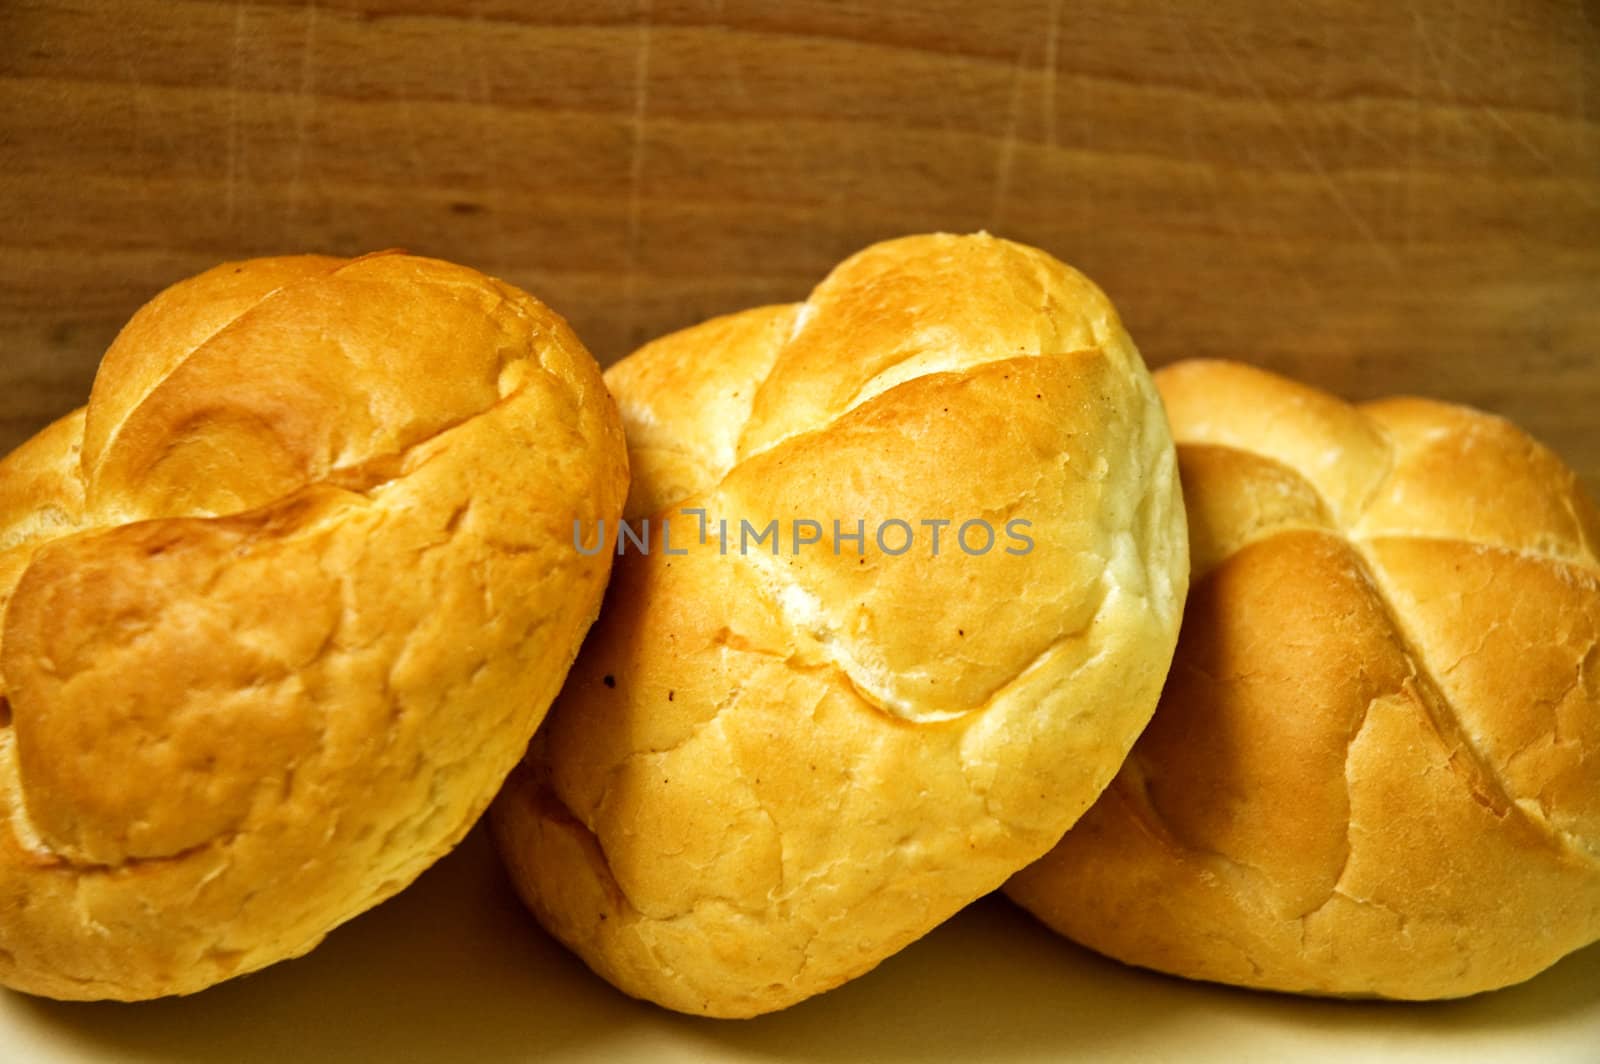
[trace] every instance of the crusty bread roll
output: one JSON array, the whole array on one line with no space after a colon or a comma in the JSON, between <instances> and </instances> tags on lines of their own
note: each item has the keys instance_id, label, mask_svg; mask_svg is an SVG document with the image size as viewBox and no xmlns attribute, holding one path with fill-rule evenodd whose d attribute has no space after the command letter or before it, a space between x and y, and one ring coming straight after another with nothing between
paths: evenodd
<instances>
[{"instance_id":1,"label":"crusty bread roll","mask_svg":"<svg viewBox=\"0 0 1600 1064\"><path fill-rule=\"evenodd\" d=\"M0 983L49 997L138 999L192 991L311 949L332 927L398 891L463 836L524 750L600 604L608 558L572 550L571 524L619 514L628 482L620 421L594 362L562 320L529 295L461 266L391 253L347 261L311 256L227 264L168 289L135 315L105 355L87 407L57 422L0 463L0 970Z\"/></svg>"},{"instance_id":2,"label":"crusty bread roll","mask_svg":"<svg viewBox=\"0 0 1600 1064\"><path fill-rule=\"evenodd\" d=\"M492 823L517 887L545 926L623 991L687 1012L736 1018L779 1009L864 973L1047 850L1108 782L1152 710L1173 649L1187 578L1187 551L1170 434L1146 369L1103 293L1045 253L991 237L939 235L880 243L840 264L805 302L723 317L654 342L607 373L624 413L634 471L630 515L668 520L669 542L620 558L605 609L547 723L495 806ZM779 520L780 553L734 540L723 554L719 521L761 529ZM988 553L967 553L955 542L961 522L989 520L1001 539ZM825 526L822 543L794 549L800 521ZM893 519L916 526L916 545L900 554L904 532L876 536ZM951 520L937 557L925 520ZM1000 527L1026 519L1031 552ZM831 521L866 535L861 545L834 537ZM698 508L711 532L700 542Z\"/></svg>"},{"instance_id":3,"label":"crusty bread roll","mask_svg":"<svg viewBox=\"0 0 1600 1064\"><path fill-rule=\"evenodd\" d=\"M1061 933L1116 959L1184 976L1293 992L1419 999L1461 996L1522 981L1600 934L1600 517L1556 456L1503 420L1454 405L1398 398L1357 407L1267 373L1230 363L1193 362L1156 374L1178 441L1196 579L1172 672L1155 718L1107 793L1050 855L1011 881L1008 893Z\"/></svg>"}]
</instances>

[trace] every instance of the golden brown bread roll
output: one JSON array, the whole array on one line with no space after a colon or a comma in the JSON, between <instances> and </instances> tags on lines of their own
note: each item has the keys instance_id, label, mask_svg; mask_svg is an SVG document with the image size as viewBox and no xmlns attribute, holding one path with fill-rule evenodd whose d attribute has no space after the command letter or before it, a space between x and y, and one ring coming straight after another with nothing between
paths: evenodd
<instances>
[{"instance_id":1,"label":"golden brown bread roll","mask_svg":"<svg viewBox=\"0 0 1600 1064\"><path fill-rule=\"evenodd\" d=\"M398 891L461 838L524 750L599 606L609 559L572 550L571 522L617 516L627 490L620 420L592 359L561 319L529 295L461 266L393 253L346 261L310 256L227 264L164 291L132 318L104 357L87 407L59 421L0 462L0 942L0 983L52 997L137 999L191 991L309 950L334 926Z\"/></svg>"},{"instance_id":2,"label":"golden brown bread roll","mask_svg":"<svg viewBox=\"0 0 1600 1064\"><path fill-rule=\"evenodd\" d=\"M1109 790L1048 857L1011 880L1008 893L1061 933L1119 960L1185 976L1283 991L1421 999L1462 996L1521 981L1600 936L1600 521L1573 474L1552 454L1504 420L1464 408L1409 398L1353 405L1264 372L1228 363L1192 362L1157 373L1179 447L1195 579L1173 668L1157 714Z\"/></svg>"},{"instance_id":3,"label":"golden brown bread roll","mask_svg":"<svg viewBox=\"0 0 1600 1064\"><path fill-rule=\"evenodd\" d=\"M1044 852L1105 786L1151 711L1172 650L1187 579L1187 552L1170 435L1148 374L1107 298L1083 277L1040 251L986 236L939 236L879 243L844 262L804 302L723 317L654 342L607 373L627 425L634 475L629 514L668 520L669 543L619 559L606 607L546 725L493 809L497 837L518 888L545 926L625 992L686 1012L742 1017L781 1008L864 973ZM780 524L781 550L697 535L701 508L708 527ZM955 542L963 521L991 521L1000 539L989 552L968 554ZM801 521L825 526L822 543L795 549ZM903 531L876 536L893 519L915 526L916 547L902 552ZM951 520L939 556L924 521ZM1029 520L1030 552L1000 526ZM864 543L834 538L833 520L847 533L865 528Z\"/></svg>"}]
</instances>

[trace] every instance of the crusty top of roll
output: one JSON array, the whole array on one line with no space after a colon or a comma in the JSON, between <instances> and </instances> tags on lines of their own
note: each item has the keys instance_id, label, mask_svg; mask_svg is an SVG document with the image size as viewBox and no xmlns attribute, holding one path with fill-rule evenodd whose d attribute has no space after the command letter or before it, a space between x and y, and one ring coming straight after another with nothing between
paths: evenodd
<instances>
[{"instance_id":1,"label":"crusty top of roll","mask_svg":"<svg viewBox=\"0 0 1600 1064\"><path fill-rule=\"evenodd\" d=\"M1147 372L1107 298L1084 277L1040 251L985 236L915 236L874 246L840 264L803 304L767 307L711 321L652 343L608 372L628 429L634 475L629 514L669 518L673 551L620 558L606 608L532 753L496 806L498 836L519 888L546 925L621 989L683 1011L738 1017L778 1009L863 973L1043 852L1096 796L1147 719L1169 659L1186 584L1187 556L1170 437ZM949 527L938 558L928 544L894 557L874 544L872 528L886 519L948 519L1031 520L1031 553L962 554ZM781 555L697 542L695 507L711 522L783 523ZM791 549L790 521L867 521L866 547Z\"/></svg>"},{"instance_id":2,"label":"crusty top of roll","mask_svg":"<svg viewBox=\"0 0 1600 1064\"><path fill-rule=\"evenodd\" d=\"M0 461L0 699L0 982L60 998L139 998L190 991L309 949L333 926L400 889L455 842L487 803L541 717L598 606L608 561L572 550L571 521L616 517L627 487L620 423L592 359L560 318L527 294L461 266L391 252L347 261L309 255L226 264L164 291L132 318L105 356L88 403Z\"/></svg>"},{"instance_id":3,"label":"crusty top of roll","mask_svg":"<svg viewBox=\"0 0 1600 1064\"><path fill-rule=\"evenodd\" d=\"M1010 893L1065 933L1116 958L1184 975L1291 991L1414 998L1454 997L1523 980L1600 934L1600 519L1570 469L1507 421L1462 407L1412 398L1355 405L1262 371L1227 363L1191 361L1156 374L1178 440L1196 580L1163 704L1109 791L1049 857L1012 881Z\"/></svg>"}]
</instances>

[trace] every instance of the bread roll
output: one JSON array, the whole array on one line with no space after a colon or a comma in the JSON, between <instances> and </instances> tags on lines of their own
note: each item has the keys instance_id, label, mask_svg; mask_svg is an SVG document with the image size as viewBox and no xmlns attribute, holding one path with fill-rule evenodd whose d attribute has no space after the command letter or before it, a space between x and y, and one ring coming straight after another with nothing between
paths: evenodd
<instances>
[{"instance_id":1,"label":"bread roll","mask_svg":"<svg viewBox=\"0 0 1600 1064\"><path fill-rule=\"evenodd\" d=\"M0 463L0 982L49 997L137 999L189 992L309 950L334 926L400 890L465 833L524 750L599 606L608 560L572 550L571 524L619 514L628 482L620 422L593 360L559 317L525 293L463 267L389 252L348 261L310 256L227 264L166 290L132 318L105 356L86 407L54 424Z\"/></svg>"},{"instance_id":2,"label":"bread roll","mask_svg":"<svg viewBox=\"0 0 1600 1064\"><path fill-rule=\"evenodd\" d=\"M802 304L756 308L657 340L607 373L622 408L635 472L629 514L668 521L670 543L620 557L606 607L546 725L494 808L493 825L517 888L545 926L624 992L687 1012L738 1018L781 1008L862 974L1046 851L1104 787L1151 712L1172 651L1187 580L1187 553L1170 434L1146 370L1107 298L1085 278L1040 251L989 237L936 235L880 243L843 262ZM742 520L759 529L779 521L779 549L737 541ZM960 548L958 525L987 519L999 538L987 553L976 525ZM1031 552L1005 533L1010 520L1030 521ZM822 525L821 543L795 547L802 521ZM950 520L937 556L925 521ZM862 544L834 537L833 520L847 533L865 527ZM717 524L725 519L734 530L725 555Z\"/></svg>"},{"instance_id":3,"label":"bread roll","mask_svg":"<svg viewBox=\"0 0 1600 1064\"><path fill-rule=\"evenodd\" d=\"M1600 518L1560 460L1507 422L1466 408L1410 398L1356 405L1239 364L1195 361L1156 374L1178 441L1196 578L1171 676L1155 717L1110 789L1049 856L1011 881L1008 893L1055 929L1100 952L1136 965L1194 978L1300 993L1422 999L1462 996L1523 981L1600 934Z\"/></svg>"}]
</instances>

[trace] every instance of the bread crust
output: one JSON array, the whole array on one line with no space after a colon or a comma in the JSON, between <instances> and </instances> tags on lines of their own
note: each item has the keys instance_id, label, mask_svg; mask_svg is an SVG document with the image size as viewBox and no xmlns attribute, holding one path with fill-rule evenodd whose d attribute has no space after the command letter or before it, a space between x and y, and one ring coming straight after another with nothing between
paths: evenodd
<instances>
[{"instance_id":1,"label":"bread crust","mask_svg":"<svg viewBox=\"0 0 1600 1064\"><path fill-rule=\"evenodd\" d=\"M622 408L635 472L629 514L672 519L674 551L619 558L608 603L547 723L495 806L491 820L516 885L545 926L623 991L686 1012L735 1018L780 1009L864 973L1044 852L1102 789L1149 715L1169 660L1187 581L1187 551L1169 433L1149 377L1109 301L1088 280L1040 251L990 237L936 235L880 243L841 263L803 304L752 309L657 340L607 372ZM713 523L925 519L1032 520L1033 552L968 556L950 544L889 555L869 537L864 549L721 553L719 540L682 536L696 507Z\"/></svg>"},{"instance_id":2,"label":"bread crust","mask_svg":"<svg viewBox=\"0 0 1600 1064\"><path fill-rule=\"evenodd\" d=\"M572 549L571 522L617 517L627 491L626 455L618 416L593 360L561 319L531 296L461 266L391 252L347 261L310 255L225 264L162 292L130 321L105 356L88 403L0 461L0 690L10 709L0 735L0 983L63 999L137 999L189 992L310 950L331 928L401 889L464 835L526 746L597 611L610 559Z\"/></svg>"},{"instance_id":3,"label":"bread crust","mask_svg":"<svg viewBox=\"0 0 1600 1064\"><path fill-rule=\"evenodd\" d=\"M1411 398L1354 405L1259 370L1227 362L1184 362L1156 373L1178 443L1196 576L1171 676L1154 719L1106 794L1049 856L1011 880L1007 893L1058 931L1121 961L1194 978L1298 993L1420 999L1459 997L1525 980L1600 935L1600 521L1575 476L1554 455L1504 420L1462 407Z\"/></svg>"}]
</instances>

